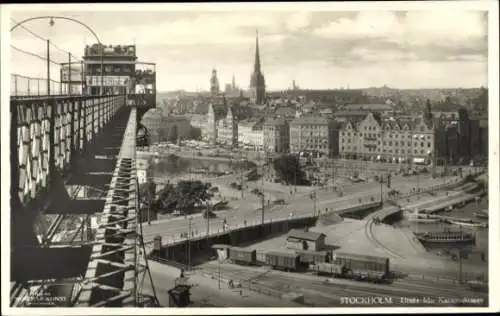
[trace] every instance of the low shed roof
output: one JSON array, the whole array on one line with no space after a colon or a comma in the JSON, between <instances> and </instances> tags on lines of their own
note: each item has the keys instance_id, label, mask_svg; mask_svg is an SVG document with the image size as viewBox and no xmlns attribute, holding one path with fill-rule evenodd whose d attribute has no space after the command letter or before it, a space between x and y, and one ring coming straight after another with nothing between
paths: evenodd
<instances>
[{"instance_id":1,"label":"low shed roof","mask_svg":"<svg viewBox=\"0 0 500 316\"><path fill-rule=\"evenodd\" d=\"M294 239L304 240L311 241L316 241L321 237L326 235L322 233L321 233L305 231L304 230L292 229L288 234L287 239L291 238Z\"/></svg>"}]
</instances>

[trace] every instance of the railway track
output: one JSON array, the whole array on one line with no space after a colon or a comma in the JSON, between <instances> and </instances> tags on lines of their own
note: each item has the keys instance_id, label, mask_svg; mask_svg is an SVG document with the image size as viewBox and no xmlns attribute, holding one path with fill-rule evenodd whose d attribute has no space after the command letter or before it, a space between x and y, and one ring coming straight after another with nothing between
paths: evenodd
<instances>
[{"instance_id":1,"label":"railway track","mask_svg":"<svg viewBox=\"0 0 500 316\"><path fill-rule=\"evenodd\" d=\"M383 285L343 279L335 279L325 284L325 279L309 273L290 273L268 269L241 266L230 264L225 264L220 276L226 279L241 280L248 285L243 287L256 292L265 293L278 297L284 294L292 292L304 295L305 302L314 306L339 306L341 297L353 296L362 297L390 297L395 303L390 306L398 306L397 301L402 297L427 297L449 299L455 299L465 297L472 297L487 301L488 295L484 293L478 293L456 283L444 282L439 282L432 280L425 280L405 279L397 280L390 284ZM216 266L212 266L202 269L211 272L217 276L218 272Z\"/></svg>"},{"instance_id":2,"label":"railway track","mask_svg":"<svg viewBox=\"0 0 500 316\"><path fill-rule=\"evenodd\" d=\"M371 219L366 222L365 227L365 234L368 239L372 244L380 249L381 249L388 253L391 257L395 258L399 258L401 259L405 258L405 257L399 254L378 240L373 233L373 225L374 223L372 219Z\"/></svg>"},{"instance_id":3,"label":"railway track","mask_svg":"<svg viewBox=\"0 0 500 316\"><path fill-rule=\"evenodd\" d=\"M382 297L391 298L392 302L391 306L406 305L406 303L399 302L401 297L420 298L424 296L436 298L456 299L458 297L476 297L487 301L487 295L478 295L475 293L455 288L446 288L438 287L434 284L421 285L404 282L397 283L389 285L378 285L367 283L362 284L356 281L336 280L326 283L319 278L316 280L301 280L294 274L287 276L283 276L272 273L256 281L277 290L291 291L303 294L306 301L316 303L313 305L327 306L331 304L339 305L341 297Z\"/></svg>"}]
</instances>

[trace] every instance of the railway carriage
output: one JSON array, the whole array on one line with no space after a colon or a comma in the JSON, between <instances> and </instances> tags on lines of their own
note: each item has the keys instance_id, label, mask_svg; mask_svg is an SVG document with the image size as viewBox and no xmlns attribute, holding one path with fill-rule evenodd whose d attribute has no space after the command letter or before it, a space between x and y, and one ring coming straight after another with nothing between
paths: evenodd
<instances>
[{"instance_id":1,"label":"railway carriage","mask_svg":"<svg viewBox=\"0 0 500 316\"><path fill-rule=\"evenodd\" d=\"M266 255L266 264L270 266L274 269L282 270L287 271L297 271L303 269L306 265L300 262L300 257L297 253L281 252L268 252Z\"/></svg>"},{"instance_id":2,"label":"railway carriage","mask_svg":"<svg viewBox=\"0 0 500 316\"><path fill-rule=\"evenodd\" d=\"M390 272L390 261L388 257L383 257L364 255L353 254L338 252L334 252L332 255L332 262L338 264L342 264L348 269L352 270L367 271L377 271L381 272L385 276L389 276Z\"/></svg>"},{"instance_id":3,"label":"railway carriage","mask_svg":"<svg viewBox=\"0 0 500 316\"><path fill-rule=\"evenodd\" d=\"M234 263L244 265L255 265L256 263L256 250L244 249L245 248L236 247L232 246L234 247L229 248L229 259Z\"/></svg>"},{"instance_id":4,"label":"railway carriage","mask_svg":"<svg viewBox=\"0 0 500 316\"><path fill-rule=\"evenodd\" d=\"M304 250L300 251L296 251L296 255L297 253L299 255L299 259L301 263L310 264L326 262L330 262L331 254L330 252L326 251L311 251Z\"/></svg>"}]
</instances>

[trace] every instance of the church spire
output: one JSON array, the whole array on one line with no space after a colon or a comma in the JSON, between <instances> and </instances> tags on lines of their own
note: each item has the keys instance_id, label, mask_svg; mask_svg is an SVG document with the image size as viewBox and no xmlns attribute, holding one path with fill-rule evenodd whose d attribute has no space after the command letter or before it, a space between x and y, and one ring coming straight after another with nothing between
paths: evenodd
<instances>
[{"instance_id":1,"label":"church spire","mask_svg":"<svg viewBox=\"0 0 500 316\"><path fill-rule=\"evenodd\" d=\"M261 71L260 60L259 45L258 34L258 30L256 30L256 47L255 54L254 71L256 73L260 73Z\"/></svg>"},{"instance_id":2,"label":"church spire","mask_svg":"<svg viewBox=\"0 0 500 316\"><path fill-rule=\"evenodd\" d=\"M256 31L256 42L255 57L254 70L250 82L250 87L252 91L252 95L251 99L257 104L262 104L265 100L265 80L261 70L260 55L259 48L259 44L258 31Z\"/></svg>"}]
</instances>

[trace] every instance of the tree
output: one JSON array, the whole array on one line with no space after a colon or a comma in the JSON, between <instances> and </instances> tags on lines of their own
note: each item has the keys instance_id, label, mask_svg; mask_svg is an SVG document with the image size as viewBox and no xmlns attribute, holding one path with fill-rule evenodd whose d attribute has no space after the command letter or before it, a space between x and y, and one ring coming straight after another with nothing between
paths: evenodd
<instances>
[{"instance_id":1,"label":"tree","mask_svg":"<svg viewBox=\"0 0 500 316\"><path fill-rule=\"evenodd\" d=\"M167 141L168 139L168 132L166 128L164 127L159 127L158 130L158 137L160 142Z\"/></svg>"},{"instance_id":2,"label":"tree","mask_svg":"<svg viewBox=\"0 0 500 316\"><path fill-rule=\"evenodd\" d=\"M306 176L304 172L301 168L299 158L293 155L283 155L273 160L273 166L278 178L285 182L287 184L291 184L295 185L300 184L304 184L308 183Z\"/></svg>"},{"instance_id":3,"label":"tree","mask_svg":"<svg viewBox=\"0 0 500 316\"><path fill-rule=\"evenodd\" d=\"M159 208L158 207L156 197L156 185L150 178L146 183L142 183L139 187L139 198L140 204L144 206L142 207L140 211L147 212L147 218L149 224L153 215L152 212L157 213ZM142 222L142 216L141 219Z\"/></svg>"},{"instance_id":4,"label":"tree","mask_svg":"<svg viewBox=\"0 0 500 316\"><path fill-rule=\"evenodd\" d=\"M206 202L213 197L215 192L212 188L211 183L204 183L198 180L194 181L188 180L184 181L180 181L176 184L178 185L168 184L158 193L158 200L162 207L162 212L167 213L174 211L176 209L181 209L188 214L195 206Z\"/></svg>"},{"instance_id":5,"label":"tree","mask_svg":"<svg viewBox=\"0 0 500 316\"><path fill-rule=\"evenodd\" d=\"M170 129L168 135L167 141L174 143L177 143L178 139L178 129L177 125L174 124Z\"/></svg>"},{"instance_id":6,"label":"tree","mask_svg":"<svg viewBox=\"0 0 500 316\"><path fill-rule=\"evenodd\" d=\"M190 126L189 135L188 133L188 138L194 140L201 140L202 138L202 133L201 129L193 126Z\"/></svg>"},{"instance_id":7,"label":"tree","mask_svg":"<svg viewBox=\"0 0 500 316\"><path fill-rule=\"evenodd\" d=\"M156 197L156 185L150 178L146 183L142 183L139 187L139 201L145 204L150 205L152 204Z\"/></svg>"}]
</instances>

